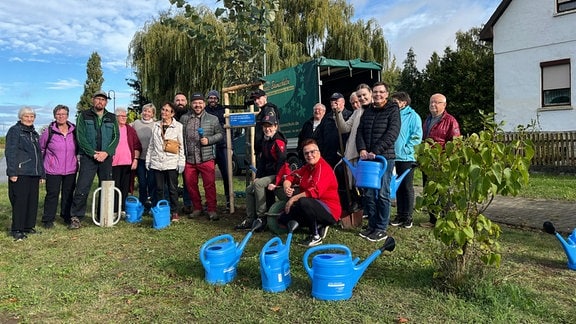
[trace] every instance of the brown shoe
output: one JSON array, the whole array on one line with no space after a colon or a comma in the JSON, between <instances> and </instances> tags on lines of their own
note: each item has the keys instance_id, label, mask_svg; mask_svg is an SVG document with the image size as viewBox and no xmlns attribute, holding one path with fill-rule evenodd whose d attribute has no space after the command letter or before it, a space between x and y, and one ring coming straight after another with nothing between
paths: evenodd
<instances>
[{"instance_id":1,"label":"brown shoe","mask_svg":"<svg viewBox=\"0 0 576 324\"><path fill-rule=\"evenodd\" d=\"M171 221L173 222L177 222L179 221L179 217L178 213L172 213L171 217Z\"/></svg>"},{"instance_id":2,"label":"brown shoe","mask_svg":"<svg viewBox=\"0 0 576 324\"><path fill-rule=\"evenodd\" d=\"M420 226L424 228L435 228L435 224L430 222L424 222L426 223L421 223Z\"/></svg>"}]
</instances>

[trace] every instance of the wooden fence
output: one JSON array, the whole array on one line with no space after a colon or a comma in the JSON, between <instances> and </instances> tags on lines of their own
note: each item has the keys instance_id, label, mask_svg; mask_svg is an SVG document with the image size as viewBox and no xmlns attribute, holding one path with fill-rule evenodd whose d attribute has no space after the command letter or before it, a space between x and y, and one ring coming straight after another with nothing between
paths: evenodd
<instances>
[{"instance_id":1,"label":"wooden fence","mask_svg":"<svg viewBox=\"0 0 576 324\"><path fill-rule=\"evenodd\" d=\"M526 136L534 143L535 154L532 160L531 169L535 171L564 172L576 172L576 131L568 132L530 132L521 134L512 132L504 134L503 142L507 143L517 139L520 136Z\"/></svg>"}]
</instances>

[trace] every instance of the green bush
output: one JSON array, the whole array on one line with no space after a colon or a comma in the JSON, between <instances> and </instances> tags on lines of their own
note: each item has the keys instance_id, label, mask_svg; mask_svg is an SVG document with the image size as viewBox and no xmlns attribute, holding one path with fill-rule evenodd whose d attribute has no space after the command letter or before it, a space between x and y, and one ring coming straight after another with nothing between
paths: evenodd
<instances>
[{"instance_id":1,"label":"green bush","mask_svg":"<svg viewBox=\"0 0 576 324\"><path fill-rule=\"evenodd\" d=\"M417 197L416 204L417 209L425 208L439 217L434 230L434 237L444 244L444 258L438 262L439 270L436 274L449 289L457 289L471 277L478 277L483 271L479 263L491 266L499 266L501 261L498 239L501 232L500 227L482 214L497 194L514 196L518 194L522 186L528 184L530 160L533 156L533 146L528 140L520 139L506 145L495 141L498 128L494 123L492 115L483 115L485 120L485 129L466 137L459 137L447 143L444 148L429 140L416 147L419 166L423 173L427 175L429 180L424 188L422 197Z\"/></svg>"}]
</instances>

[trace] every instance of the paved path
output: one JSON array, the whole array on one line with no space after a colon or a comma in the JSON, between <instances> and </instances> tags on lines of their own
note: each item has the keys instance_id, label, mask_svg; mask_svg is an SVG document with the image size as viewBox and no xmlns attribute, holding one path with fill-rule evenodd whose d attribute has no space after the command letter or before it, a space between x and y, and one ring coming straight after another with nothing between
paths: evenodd
<instances>
[{"instance_id":1,"label":"paved path","mask_svg":"<svg viewBox=\"0 0 576 324\"><path fill-rule=\"evenodd\" d=\"M551 221L555 226L557 231L566 234L571 233L576 227L576 202L571 202L556 200L534 199L515 197L501 196L497 196L484 213L490 219L498 223L514 226L536 229L542 229L544 221ZM421 186L415 187L415 195L420 195L422 190Z\"/></svg>"},{"instance_id":2,"label":"paved path","mask_svg":"<svg viewBox=\"0 0 576 324\"><path fill-rule=\"evenodd\" d=\"M536 199L532 199L513 197L508 197L498 196L486 210L485 215L495 222L509 225L541 229L544 222L548 220L552 222L555 226L557 231L565 234L570 233L576 228L576 202L571 202L552 200Z\"/></svg>"}]
</instances>

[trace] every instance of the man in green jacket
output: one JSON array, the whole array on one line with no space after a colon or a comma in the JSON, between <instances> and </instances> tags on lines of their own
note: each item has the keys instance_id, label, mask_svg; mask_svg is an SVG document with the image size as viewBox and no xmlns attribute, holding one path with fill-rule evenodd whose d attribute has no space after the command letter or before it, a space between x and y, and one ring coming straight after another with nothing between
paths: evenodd
<instances>
[{"instance_id":1,"label":"man in green jacket","mask_svg":"<svg viewBox=\"0 0 576 324\"><path fill-rule=\"evenodd\" d=\"M112 159L119 141L119 130L117 120L115 114L108 112L105 108L109 98L105 92L99 91L92 98L93 106L91 109L79 112L76 123L76 137L78 142L80 167L79 168L77 182L72 204L71 213L70 229L76 229L80 228L80 223L86 212L87 200L95 175L98 174L99 182L106 180L112 180Z\"/></svg>"}]
</instances>

